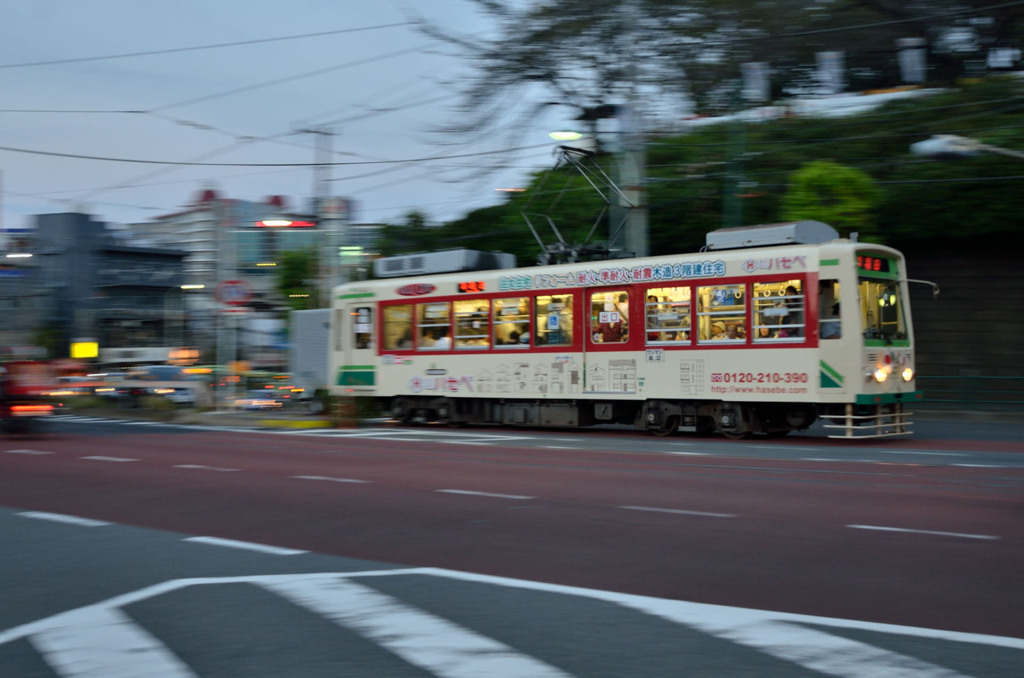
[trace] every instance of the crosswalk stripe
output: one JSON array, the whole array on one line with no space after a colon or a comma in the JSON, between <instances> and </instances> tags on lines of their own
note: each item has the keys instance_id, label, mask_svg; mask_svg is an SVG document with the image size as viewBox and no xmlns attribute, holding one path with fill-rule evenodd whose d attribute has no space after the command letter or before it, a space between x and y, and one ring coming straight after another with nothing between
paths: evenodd
<instances>
[{"instance_id":1,"label":"crosswalk stripe","mask_svg":"<svg viewBox=\"0 0 1024 678\"><path fill-rule=\"evenodd\" d=\"M194 672L165 646L116 608L89 607L62 614L49 627L30 636L29 640L61 678L134 678L141 675L150 678L199 678Z\"/></svg>"},{"instance_id":2,"label":"crosswalk stripe","mask_svg":"<svg viewBox=\"0 0 1024 678\"><path fill-rule=\"evenodd\" d=\"M689 624L703 631L830 676L845 678L861 678L866 675L875 678L971 678L960 673L912 657L787 622L777 621L764 621L728 627L716 627L713 622L708 624L699 622Z\"/></svg>"},{"instance_id":3,"label":"crosswalk stripe","mask_svg":"<svg viewBox=\"0 0 1024 678\"><path fill-rule=\"evenodd\" d=\"M402 604L396 600L362 585L337 577L326 577L287 581L261 581L264 587L376 642L410 663L432 672L441 678L518 677L541 678L569 678L569 674L536 659L519 653L509 646L426 612Z\"/></svg>"}]
</instances>

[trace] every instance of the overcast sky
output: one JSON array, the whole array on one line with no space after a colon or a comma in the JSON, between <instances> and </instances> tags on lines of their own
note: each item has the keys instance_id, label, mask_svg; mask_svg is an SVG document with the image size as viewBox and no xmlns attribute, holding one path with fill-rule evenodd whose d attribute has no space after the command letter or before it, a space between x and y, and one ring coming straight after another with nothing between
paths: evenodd
<instances>
[{"instance_id":1,"label":"overcast sky","mask_svg":"<svg viewBox=\"0 0 1024 678\"><path fill-rule=\"evenodd\" d=\"M25 227L35 214L83 210L108 223L134 223L183 209L204 188L213 187L230 199L257 200L284 194L296 209L306 209L314 189L316 135L296 131L313 128L331 130L332 162L343 163L318 176L329 179L329 194L354 200L356 222L396 221L415 208L434 221L447 221L503 199L495 189L521 185L529 172L551 167L554 144L547 136L557 117L526 132L521 144L537 147L511 158L486 153L508 147L504 139L492 138L463 143L431 133L456 117L454 83L468 75L470 59L422 35L409 21L418 14L452 33L487 35L493 28L464 0L289 0L176 0L172 3L131 0L0 0L0 225L7 229ZM332 34L204 49L174 50L328 32ZM235 167L152 164L160 162L233 163ZM307 163L305 167L252 166L270 163ZM509 165L498 173L484 176L483 167Z\"/></svg>"}]
</instances>

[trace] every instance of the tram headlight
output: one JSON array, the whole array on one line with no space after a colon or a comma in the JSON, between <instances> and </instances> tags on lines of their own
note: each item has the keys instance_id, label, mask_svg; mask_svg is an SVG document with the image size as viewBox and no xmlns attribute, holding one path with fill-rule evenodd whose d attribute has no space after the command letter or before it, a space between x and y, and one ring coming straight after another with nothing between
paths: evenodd
<instances>
[{"instance_id":1,"label":"tram headlight","mask_svg":"<svg viewBox=\"0 0 1024 678\"><path fill-rule=\"evenodd\" d=\"M905 366L901 372L901 376L904 382L908 382L912 380L915 376L915 372L913 368L909 366Z\"/></svg>"},{"instance_id":2,"label":"tram headlight","mask_svg":"<svg viewBox=\"0 0 1024 678\"><path fill-rule=\"evenodd\" d=\"M887 379L890 373L890 368L886 366L883 366L876 369L873 374L874 379L879 383L884 383Z\"/></svg>"}]
</instances>

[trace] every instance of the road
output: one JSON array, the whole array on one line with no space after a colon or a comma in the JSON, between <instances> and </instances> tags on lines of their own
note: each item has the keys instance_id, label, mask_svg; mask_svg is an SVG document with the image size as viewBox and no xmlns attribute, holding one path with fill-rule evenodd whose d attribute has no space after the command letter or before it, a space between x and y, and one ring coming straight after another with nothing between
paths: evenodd
<instances>
[{"instance_id":1,"label":"road","mask_svg":"<svg viewBox=\"0 0 1024 678\"><path fill-rule=\"evenodd\" d=\"M104 558L118 564L88 585L66 581L45 605L12 599L0 607L1 628L18 629L64 611L159 585L186 597L193 584L166 584L199 576L209 591L225 589L223 577L248 577L244 582L307 604L329 590L360 599L390 592L393 583L432 577L429 587L396 584L404 601L451 587L487 584L485 598L509 596L515 601L496 620L535 594L541 609L550 609L545 595L574 596L565 614L586 614L576 610L615 595L615 617L642 610L644 623L630 617L612 636L647 627L652 609L684 604L720 607L676 609L654 616L758 651L758 657L799 664L812 673L764 672L760 675L887 675L843 670L786 655L779 634L743 636L744 626L779 623L790 614L826 627L838 620L936 630L943 647L919 658L963 675L1008 675L1024 644L981 651L950 641L957 632L1024 639L1024 612L1019 604L1024 566L1024 446L1017 425L971 427L943 422L911 439L869 445L826 440L814 434L764 442L675 437L663 440L627 431L536 432L504 429L380 428L282 433L67 419L54 422L48 434L0 442L0 504L9 508L0 530L27 531L25 553L33 554L38 530L59 532L61 549L99 548L88 571L102 571ZM277 552L197 568L182 560L180 534L281 547L315 562L284 568L251 564L251 558L281 561ZM567 660L557 651L559 661L543 661L570 675L668 675L614 663ZM675 669L666 641L681 631L661 628L637 650ZM128 545L140 541L172 554L151 572ZM338 581L264 579L272 575L354 572ZM546 619L521 610L516 628L534 637ZM708 629L708 609L732 611L744 620ZM52 514L102 521L104 532L56 521ZM396 574L375 579L372 592L349 584L382 569ZM42 551L14 569L16 581L35 568ZM882 630L861 626L843 636L861 641ZM81 534L114 534L126 534L100 546ZM703 667L714 667L713 652L702 645ZM207 549L233 542L201 542ZM905 639L886 646L897 652Z\"/></svg>"}]
</instances>

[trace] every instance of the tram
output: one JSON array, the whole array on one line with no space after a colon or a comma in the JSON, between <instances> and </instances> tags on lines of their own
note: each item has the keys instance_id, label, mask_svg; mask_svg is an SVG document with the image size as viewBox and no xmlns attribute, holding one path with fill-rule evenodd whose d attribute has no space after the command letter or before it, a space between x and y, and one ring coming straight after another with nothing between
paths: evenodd
<instances>
[{"instance_id":1,"label":"tram","mask_svg":"<svg viewBox=\"0 0 1024 678\"><path fill-rule=\"evenodd\" d=\"M331 395L376 397L397 420L535 427L569 427L627 423L655 434L717 433L730 438L785 435L822 419L833 438L876 438L911 434L908 405L923 398L916 386L913 335L904 256L894 248L843 238L822 222L802 221L718 230L708 234L706 247L696 253L378 279L341 284L332 291L329 361Z\"/></svg>"}]
</instances>

